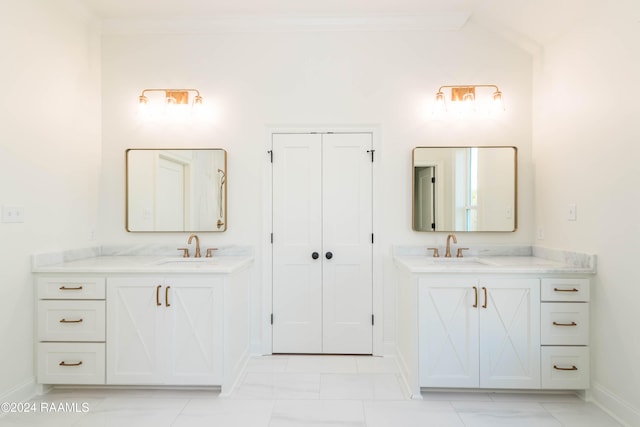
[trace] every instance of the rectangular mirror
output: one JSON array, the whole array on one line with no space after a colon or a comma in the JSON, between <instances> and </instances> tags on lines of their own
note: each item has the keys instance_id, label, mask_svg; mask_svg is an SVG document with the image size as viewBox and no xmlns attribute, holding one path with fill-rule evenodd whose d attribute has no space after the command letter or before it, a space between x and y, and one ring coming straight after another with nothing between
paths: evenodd
<instances>
[{"instance_id":1,"label":"rectangular mirror","mask_svg":"<svg viewBox=\"0 0 640 427\"><path fill-rule=\"evenodd\" d=\"M412 226L414 231L473 232L514 232L517 227L517 147L416 147L413 151L413 183Z\"/></svg>"},{"instance_id":2,"label":"rectangular mirror","mask_svg":"<svg viewBox=\"0 0 640 427\"><path fill-rule=\"evenodd\" d=\"M225 231L227 226L226 183L226 151L222 149L127 149L126 154L126 229L130 232L196 232Z\"/></svg>"}]
</instances>

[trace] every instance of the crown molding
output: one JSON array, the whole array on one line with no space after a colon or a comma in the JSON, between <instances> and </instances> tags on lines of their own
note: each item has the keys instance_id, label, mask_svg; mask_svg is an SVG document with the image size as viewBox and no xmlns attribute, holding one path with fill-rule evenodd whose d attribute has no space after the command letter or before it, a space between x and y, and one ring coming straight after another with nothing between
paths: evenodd
<instances>
[{"instance_id":1,"label":"crown molding","mask_svg":"<svg viewBox=\"0 0 640 427\"><path fill-rule=\"evenodd\" d=\"M268 32L303 32L326 31L456 31L461 29L470 17L470 12L421 15L379 15L357 16L237 16L215 17L182 17L150 19L106 19L102 21L102 33L108 35L141 34L206 34L229 33Z\"/></svg>"}]
</instances>

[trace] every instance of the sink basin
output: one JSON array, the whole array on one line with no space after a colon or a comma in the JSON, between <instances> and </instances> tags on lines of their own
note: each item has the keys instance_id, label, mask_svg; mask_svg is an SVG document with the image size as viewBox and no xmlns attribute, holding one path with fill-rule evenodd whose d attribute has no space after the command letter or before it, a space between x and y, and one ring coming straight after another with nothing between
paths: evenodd
<instances>
[{"instance_id":1,"label":"sink basin","mask_svg":"<svg viewBox=\"0 0 640 427\"><path fill-rule=\"evenodd\" d=\"M439 257L437 258L431 257L426 258L426 263L436 265L449 265L457 267L469 266L492 265L498 265L483 258L471 257L467 257L459 258L455 257L449 258Z\"/></svg>"},{"instance_id":2,"label":"sink basin","mask_svg":"<svg viewBox=\"0 0 640 427\"><path fill-rule=\"evenodd\" d=\"M205 258L173 258L163 259L155 263L155 265L172 266L205 266L216 265L217 261L211 258Z\"/></svg>"}]
</instances>

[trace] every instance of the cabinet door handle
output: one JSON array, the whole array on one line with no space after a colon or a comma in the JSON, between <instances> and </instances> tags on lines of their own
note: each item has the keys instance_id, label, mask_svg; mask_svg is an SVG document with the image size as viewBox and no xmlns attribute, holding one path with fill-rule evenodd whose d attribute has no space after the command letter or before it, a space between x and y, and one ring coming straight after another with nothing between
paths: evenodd
<instances>
[{"instance_id":1,"label":"cabinet door handle","mask_svg":"<svg viewBox=\"0 0 640 427\"><path fill-rule=\"evenodd\" d=\"M319 253L317 252L313 252L311 256L313 257L311 258L315 260L319 258Z\"/></svg>"},{"instance_id":2,"label":"cabinet door handle","mask_svg":"<svg viewBox=\"0 0 640 427\"><path fill-rule=\"evenodd\" d=\"M156 304L157 306L161 306L161 304L159 295L159 291L161 287L161 285L158 285L156 288Z\"/></svg>"},{"instance_id":3,"label":"cabinet door handle","mask_svg":"<svg viewBox=\"0 0 640 427\"><path fill-rule=\"evenodd\" d=\"M83 319L81 318L77 320L67 320L64 318L60 320L59 323L82 323L83 321Z\"/></svg>"},{"instance_id":4,"label":"cabinet door handle","mask_svg":"<svg viewBox=\"0 0 640 427\"><path fill-rule=\"evenodd\" d=\"M566 371L577 371L578 369L575 365L571 365L573 366L569 368L558 367L557 365L553 365L553 368L557 370Z\"/></svg>"},{"instance_id":5,"label":"cabinet door handle","mask_svg":"<svg viewBox=\"0 0 640 427\"><path fill-rule=\"evenodd\" d=\"M554 291L557 292L579 292L579 290L575 288L570 289L566 289L554 288Z\"/></svg>"},{"instance_id":6,"label":"cabinet door handle","mask_svg":"<svg viewBox=\"0 0 640 427\"><path fill-rule=\"evenodd\" d=\"M84 362L80 361L76 363L68 363L64 361L61 361L59 364L59 366L70 367L83 365L81 364Z\"/></svg>"},{"instance_id":7,"label":"cabinet door handle","mask_svg":"<svg viewBox=\"0 0 640 427\"><path fill-rule=\"evenodd\" d=\"M66 287L65 285L61 285L63 286L60 286L59 290L65 291L70 290L82 290L83 288L83 286L81 285L77 287Z\"/></svg>"},{"instance_id":8,"label":"cabinet door handle","mask_svg":"<svg viewBox=\"0 0 640 427\"><path fill-rule=\"evenodd\" d=\"M332 259L333 255L332 252L327 252L325 255L326 259L328 259L328 260Z\"/></svg>"},{"instance_id":9,"label":"cabinet door handle","mask_svg":"<svg viewBox=\"0 0 640 427\"><path fill-rule=\"evenodd\" d=\"M473 286L473 287L475 294L475 301L473 305L473 308L477 308L478 306L478 288L475 286Z\"/></svg>"},{"instance_id":10,"label":"cabinet door handle","mask_svg":"<svg viewBox=\"0 0 640 427\"><path fill-rule=\"evenodd\" d=\"M566 323L559 323L555 321L553 321L553 325L556 326L577 326L577 324L576 322Z\"/></svg>"},{"instance_id":11,"label":"cabinet door handle","mask_svg":"<svg viewBox=\"0 0 640 427\"><path fill-rule=\"evenodd\" d=\"M172 287L168 286L165 289L165 305L166 307L170 307L171 305L169 302L169 289Z\"/></svg>"},{"instance_id":12,"label":"cabinet door handle","mask_svg":"<svg viewBox=\"0 0 640 427\"><path fill-rule=\"evenodd\" d=\"M483 292L484 296L484 302L482 306L482 308L487 308L487 289L486 287L482 287Z\"/></svg>"}]
</instances>

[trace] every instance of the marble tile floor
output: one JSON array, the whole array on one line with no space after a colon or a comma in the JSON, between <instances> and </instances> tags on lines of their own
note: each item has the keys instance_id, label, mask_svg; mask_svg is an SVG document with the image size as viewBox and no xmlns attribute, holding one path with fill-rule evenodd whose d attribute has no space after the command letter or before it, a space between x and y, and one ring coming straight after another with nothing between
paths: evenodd
<instances>
[{"instance_id":1,"label":"marble tile floor","mask_svg":"<svg viewBox=\"0 0 640 427\"><path fill-rule=\"evenodd\" d=\"M77 389L58 388L31 401L39 410L32 413L10 413L0 417L0 426L57 427L197 427L201 426L214 427L343 427L458 427L502 426L533 427L609 427L621 425L593 404L584 402L573 394L558 394L463 392L423 392L423 401L409 400L402 390L394 358L360 356L276 356L252 357L247 366L242 380L230 397L220 397L216 391L202 390L124 390L89 388ZM41 406L59 408L60 402L72 411L40 411Z\"/></svg>"}]
</instances>

